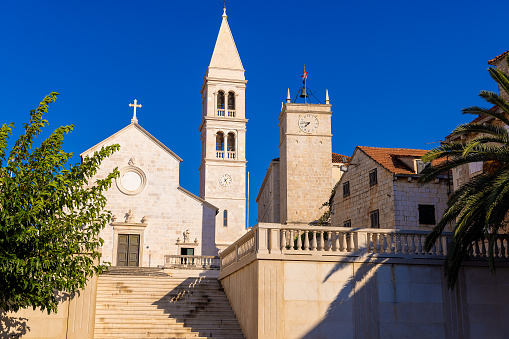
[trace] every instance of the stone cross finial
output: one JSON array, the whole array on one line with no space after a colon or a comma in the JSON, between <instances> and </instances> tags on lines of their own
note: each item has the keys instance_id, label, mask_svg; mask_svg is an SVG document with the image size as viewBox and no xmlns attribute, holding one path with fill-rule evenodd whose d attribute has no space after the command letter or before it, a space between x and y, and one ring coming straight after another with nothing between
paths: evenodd
<instances>
[{"instance_id":1,"label":"stone cross finial","mask_svg":"<svg viewBox=\"0 0 509 339\"><path fill-rule=\"evenodd\" d=\"M221 0L221 1L223 4L223 17L226 17L226 4L230 1L225 0Z\"/></svg>"},{"instance_id":2,"label":"stone cross finial","mask_svg":"<svg viewBox=\"0 0 509 339\"><path fill-rule=\"evenodd\" d=\"M135 100L134 98L134 104L129 103L129 107L134 107L133 119L132 117L131 122L132 123L137 123L138 121L136 115L136 108L141 108L142 106L140 103L138 106L136 98Z\"/></svg>"}]
</instances>

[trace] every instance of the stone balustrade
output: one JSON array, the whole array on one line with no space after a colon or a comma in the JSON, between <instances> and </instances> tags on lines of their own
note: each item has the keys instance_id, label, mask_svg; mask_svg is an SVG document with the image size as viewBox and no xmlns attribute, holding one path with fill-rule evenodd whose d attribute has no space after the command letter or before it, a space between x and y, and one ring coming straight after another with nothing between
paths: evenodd
<instances>
[{"instance_id":1,"label":"stone balustrade","mask_svg":"<svg viewBox=\"0 0 509 339\"><path fill-rule=\"evenodd\" d=\"M368 255L372 257L387 258L391 257L409 259L443 259L447 254L447 246L452 238L452 234L443 232L429 252L424 250L424 243L429 231L408 231L392 229L386 229L331 227L312 226L308 225L294 226L264 223L260 223L254 227L241 238L220 253L221 271L242 260L251 254L284 258L293 255L312 254L314 259L324 256L329 260L333 255L356 257ZM499 235L495 249L495 257L500 258L509 258L509 235ZM478 258L487 258L487 241L481 241L472 246L471 257Z\"/></svg>"},{"instance_id":2,"label":"stone balustrade","mask_svg":"<svg viewBox=\"0 0 509 339\"><path fill-rule=\"evenodd\" d=\"M183 255L165 255L165 263L164 268L198 268L215 269L219 269L219 257L215 256L205 256Z\"/></svg>"}]
</instances>

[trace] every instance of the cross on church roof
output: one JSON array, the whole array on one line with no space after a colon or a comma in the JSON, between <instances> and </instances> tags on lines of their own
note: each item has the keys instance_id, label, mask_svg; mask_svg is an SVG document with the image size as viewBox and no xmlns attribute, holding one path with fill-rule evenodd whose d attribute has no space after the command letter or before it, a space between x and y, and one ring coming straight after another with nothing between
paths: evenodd
<instances>
[{"instance_id":1,"label":"cross on church roof","mask_svg":"<svg viewBox=\"0 0 509 339\"><path fill-rule=\"evenodd\" d=\"M136 115L136 108L141 108L142 106L140 103L138 106L136 98L135 100L134 98L134 104L129 103L129 107L134 107L133 119L132 117L131 122L132 123L138 123L138 121Z\"/></svg>"},{"instance_id":2,"label":"cross on church roof","mask_svg":"<svg viewBox=\"0 0 509 339\"><path fill-rule=\"evenodd\" d=\"M219 1L223 3L223 16L226 16L226 4L230 2L226 0L224 0Z\"/></svg>"}]
</instances>

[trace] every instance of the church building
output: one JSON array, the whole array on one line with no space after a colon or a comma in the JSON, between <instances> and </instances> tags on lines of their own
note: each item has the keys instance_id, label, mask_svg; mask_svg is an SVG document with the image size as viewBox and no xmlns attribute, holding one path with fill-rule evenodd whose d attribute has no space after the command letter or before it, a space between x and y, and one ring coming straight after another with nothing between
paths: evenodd
<instances>
[{"instance_id":1,"label":"church building","mask_svg":"<svg viewBox=\"0 0 509 339\"><path fill-rule=\"evenodd\" d=\"M143 128L136 117L136 109L141 107L136 100L128 106L134 107L134 115L129 125L81 154L82 159L92 154L104 145L119 144L121 149L103 161L100 169L93 180L106 177L117 166L121 175L105 194L107 201L106 209L112 211L114 218L101 232L100 236L104 241L102 248L102 260L117 266L157 267L165 264L165 255L198 255L213 256L244 234L246 229L246 176L245 137L247 120L245 116L245 93L246 83L243 66L227 21L227 15L223 13L221 25L211 60L206 72L201 90L203 106L200 129L201 135L200 195L196 196L179 185L179 167L182 159Z\"/></svg>"}]
</instances>

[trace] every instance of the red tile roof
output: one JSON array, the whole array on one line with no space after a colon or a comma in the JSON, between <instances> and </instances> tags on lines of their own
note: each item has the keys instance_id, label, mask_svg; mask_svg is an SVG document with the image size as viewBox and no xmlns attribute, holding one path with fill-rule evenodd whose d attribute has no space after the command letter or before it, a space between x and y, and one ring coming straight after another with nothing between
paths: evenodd
<instances>
[{"instance_id":1,"label":"red tile roof","mask_svg":"<svg viewBox=\"0 0 509 339\"><path fill-rule=\"evenodd\" d=\"M346 161L347 163L350 162L350 157L342 155L343 154L332 153L332 163L343 163L343 158L346 158Z\"/></svg>"},{"instance_id":2,"label":"red tile roof","mask_svg":"<svg viewBox=\"0 0 509 339\"><path fill-rule=\"evenodd\" d=\"M509 50L505 52L488 61L488 64L493 65L498 61L506 56L509 51Z\"/></svg>"},{"instance_id":3,"label":"red tile roof","mask_svg":"<svg viewBox=\"0 0 509 339\"><path fill-rule=\"evenodd\" d=\"M420 158L429 151L425 150L415 149L393 148L382 148L362 146L357 146L357 148L364 152L364 153L375 161L383 167L395 174L415 174L414 170L397 158L403 157Z\"/></svg>"}]
</instances>

